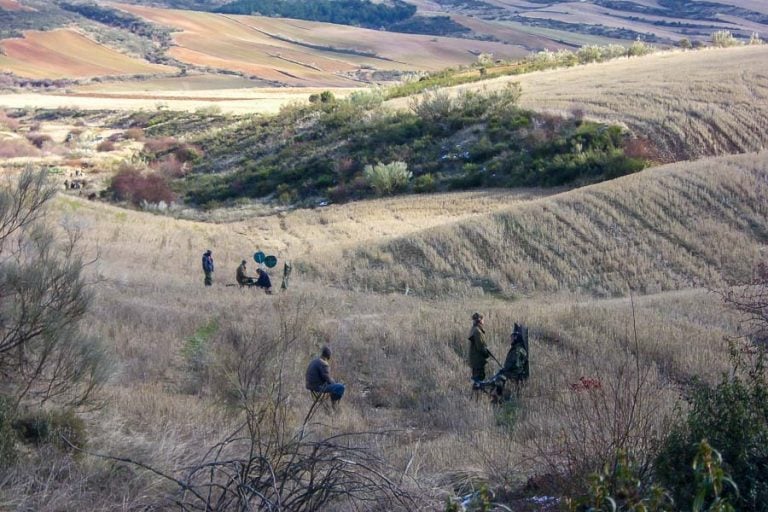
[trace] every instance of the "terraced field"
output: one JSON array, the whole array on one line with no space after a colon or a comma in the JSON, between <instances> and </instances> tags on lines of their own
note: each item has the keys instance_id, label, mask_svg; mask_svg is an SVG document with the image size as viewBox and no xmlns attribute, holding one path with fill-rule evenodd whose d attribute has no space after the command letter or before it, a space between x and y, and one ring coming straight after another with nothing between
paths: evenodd
<instances>
[{"instance_id":1,"label":"terraced field","mask_svg":"<svg viewBox=\"0 0 768 512\"><path fill-rule=\"evenodd\" d=\"M475 62L478 53L491 53L500 58L513 58L527 55L527 50L522 47L474 40L390 33L339 25L253 16L229 16L198 12L169 10L118 4L120 8L153 22L180 30L174 36L175 46L170 49L170 55L183 62L200 66L234 70L265 80L291 85L338 86L353 86L359 83L357 73L394 70L404 71L433 70Z\"/></svg>"},{"instance_id":2,"label":"terraced field","mask_svg":"<svg viewBox=\"0 0 768 512\"><path fill-rule=\"evenodd\" d=\"M70 29L60 29L46 32L34 31L26 32L24 38L7 39L0 42L0 69L26 78L83 78L99 76L120 76L140 74L147 75L152 74L171 73L178 70L169 66L153 64L145 61L127 56L97 43L78 32Z\"/></svg>"}]
</instances>

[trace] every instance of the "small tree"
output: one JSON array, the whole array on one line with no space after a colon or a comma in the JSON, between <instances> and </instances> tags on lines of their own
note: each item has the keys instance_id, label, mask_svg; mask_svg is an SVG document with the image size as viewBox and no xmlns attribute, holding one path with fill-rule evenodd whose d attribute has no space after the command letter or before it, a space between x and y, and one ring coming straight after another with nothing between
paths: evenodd
<instances>
[{"instance_id":1,"label":"small tree","mask_svg":"<svg viewBox=\"0 0 768 512\"><path fill-rule=\"evenodd\" d=\"M99 341L83 334L79 328L92 299L82 274L85 265L76 250L79 234L71 232L62 243L40 222L46 205L54 195L53 189L47 184L45 171L35 172L29 170L22 173L16 183L0 189L0 373L1 377L0 393L12 397L16 407L25 399L41 403L51 400L74 406L84 403L106 378L107 360Z\"/></svg>"},{"instance_id":2,"label":"small tree","mask_svg":"<svg viewBox=\"0 0 768 512\"><path fill-rule=\"evenodd\" d=\"M374 190L379 195L389 195L404 188L408 183L412 176L412 172L408 171L406 162L397 161L386 164L378 163L374 166L370 165L365 166L364 171L364 176L367 182Z\"/></svg>"}]
</instances>

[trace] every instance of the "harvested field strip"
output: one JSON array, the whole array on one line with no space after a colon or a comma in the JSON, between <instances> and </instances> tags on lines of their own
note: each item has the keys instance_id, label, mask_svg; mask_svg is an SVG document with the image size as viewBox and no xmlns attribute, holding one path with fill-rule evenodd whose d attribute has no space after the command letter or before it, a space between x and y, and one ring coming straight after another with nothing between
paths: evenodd
<instances>
[{"instance_id":1,"label":"harvested field strip","mask_svg":"<svg viewBox=\"0 0 768 512\"><path fill-rule=\"evenodd\" d=\"M314 261L307 264L340 285L385 290L409 288L429 295L450 292L465 294L471 288L509 295L574 290L603 296L624 293L628 281L646 293L702 286L717 286L729 279L743 279L764 254L768 233L768 152L716 158L652 169L639 174L525 204L472 223L441 228L358 251L343 264L333 268Z\"/></svg>"},{"instance_id":2,"label":"harvested field strip","mask_svg":"<svg viewBox=\"0 0 768 512\"><path fill-rule=\"evenodd\" d=\"M154 74L175 72L176 68L154 64L127 56L103 46L73 30L67 29L60 29L47 32L30 31L25 33L25 37L3 40L0 44L0 69L28 78L80 78L100 76L114 76L140 74Z\"/></svg>"}]
</instances>

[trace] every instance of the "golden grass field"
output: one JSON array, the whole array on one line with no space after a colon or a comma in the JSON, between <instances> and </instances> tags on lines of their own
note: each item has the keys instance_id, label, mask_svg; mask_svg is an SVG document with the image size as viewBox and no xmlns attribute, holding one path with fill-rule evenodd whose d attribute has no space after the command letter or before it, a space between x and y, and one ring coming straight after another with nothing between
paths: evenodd
<instances>
[{"instance_id":1,"label":"golden grass field","mask_svg":"<svg viewBox=\"0 0 768 512\"><path fill-rule=\"evenodd\" d=\"M27 78L83 78L99 76L113 76L143 74L169 73L176 70L172 67L154 64L124 55L101 45L72 29L59 29L45 32L33 31L26 32L24 38L7 39L0 42L0 69Z\"/></svg>"},{"instance_id":2,"label":"golden grass field","mask_svg":"<svg viewBox=\"0 0 768 512\"><path fill-rule=\"evenodd\" d=\"M649 169L632 176L546 198L520 203L482 219L473 219L348 253L344 260L318 258L312 265L318 272L342 286L394 291L409 287L414 293L467 295L484 290L508 296L522 296L567 291L607 296L626 293L627 282L644 293L700 287L723 287L725 280L738 281L747 279L753 267L768 256L765 243L768 230L768 152L712 159Z\"/></svg>"},{"instance_id":3,"label":"golden grass field","mask_svg":"<svg viewBox=\"0 0 768 512\"><path fill-rule=\"evenodd\" d=\"M566 440L561 429L567 426L573 434L584 425L585 398L571 388L583 376L600 379L606 389L620 389L621 375L636 364L624 347L631 343L632 308L628 298L596 300L587 294L541 290L513 302L471 293L427 300L400 292L384 294L333 287L332 276L310 276L298 271L288 292L272 296L230 287L237 262L258 248L300 262L334 266L340 247L371 241L366 225L379 223L384 205L427 227L433 212L449 226L429 233L442 234L446 247L462 243L458 231L467 223L454 223L464 205L485 204L471 224L488 227L494 219L524 214L527 209L551 208L577 233L586 214L576 208L586 197L615 196L626 208L618 221L646 216L648 199L631 191L656 186L656 180L691 180L702 173L708 176L680 190L698 192L656 197L671 215L693 216L709 210L705 198L723 194L723 184L700 166L684 164L545 199L512 193L506 200L497 192L420 197L418 210L412 198L392 199L383 204L353 205L289 214L284 219L297 242L283 249L267 227L274 219L217 224L186 221L112 207L69 196L57 198L49 220L82 229L84 254L99 257L89 268L97 300L87 319L88 332L105 338L117 364L103 396L105 407L87 415L92 451L130 457L169 472L192 461L230 430L233 418L217 410L217 363L201 373L190 369L184 356L185 339L214 318L223 331L209 342L212 355L226 344L224 333L231 326L243 329L254 344L276 342L279 324L287 318L301 318L300 323L289 322L299 341L283 357L291 406L290 424L299 422L311 404L302 383L304 364L329 339L335 348L334 373L349 386L340 415L318 417L315 432L395 431L375 445L409 486L417 486L435 511L454 487L475 479L511 488L548 469ZM722 336L735 330L736 317L721 306L717 296L664 275L652 276L639 272L629 277L637 291L663 277L673 291L635 297L641 367L646 370L648 391L639 407L654 418L646 435L664 428L665 414L678 402L678 386L695 375L712 380L725 366ZM76 468L64 459L55 459L53 483L30 493L38 466L32 464L13 476L13 486L3 486L0 501L5 508L59 509L73 503L98 510L135 510L157 503L168 482L134 468L113 478L113 464L87 456ZM502 356L512 321L524 321L532 328L532 377L515 412L514 431L485 400L475 401L468 387L468 372L464 358L469 316L476 309L486 314L491 349ZM726 225L733 217L715 209L708 224L746 255L760 250L760 243L744 244L746 228ZM582 274L610 274L603 259L584 257L594 247L563 245L559 258L575 262ZM217 266L213 288L204 289L198 260L204 248L212 248ZM751 175L759 156L722 159L733 175ZM680 246L659 242L656 255L676 265ZM762 191L749 189L742 176L733 192L745 200ZM531 214L528 221L543 233L552 229L550 220ZM634 245L617 257L642 260L645 251ZM593 413L618 414L609 398ZM555 262L519 262L535 272ZM597 439L610 434L598 424L588 423ZM394 273L404 267L394 262L385 265ZM100 490L87 482L94 479L104 482ZM359 222L356 231L342 226ZM447 204L454 215L441 213ZM504 201L504 213L494 213Z\"/></svg>"}]
</instances>

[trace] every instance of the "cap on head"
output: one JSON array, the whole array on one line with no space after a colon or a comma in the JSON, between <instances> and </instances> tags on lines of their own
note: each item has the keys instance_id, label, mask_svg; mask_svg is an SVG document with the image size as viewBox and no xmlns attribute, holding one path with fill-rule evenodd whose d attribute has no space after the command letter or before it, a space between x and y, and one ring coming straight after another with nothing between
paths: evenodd
<instances>
[{"instance_id":1,"label":"cap on head","mask_svg":"<svg viewBox=\"0 0 768 512\"><path fill-rule=\"evenodd\" d=\"M482 314L477 312L476 312L471 316L472 320L476 322L483 319L484 318Z\"/></svg>"},{"instance_id":2,"label":"cap on head","mask_svg":"<svg viewBox=\"0 0 768 512\"><path fill-rule=\"evenodd\" d=\"M322 347L321 353L321 357L327 359L331 358L332 352L330 347L326 345Z\"/></svg>"},{"instance_id":3,"label":"cap on head","mask_svg":"<svg viewBox=\"0 0 768 512\"><path fill-rule=\"evenodd\" d=\"M246 260L242 260L241 263L241 264L245 265L246 264Z\"/></svg>"},{"instance_id":4,"label":"cap on head","mask_svg":"<svg viewBox=\"0 0 768 512\"><path fill-rule=\"evenodd\" d=\"M208 255L212 254L212 252L209 248L208 250L206 250L205 254Z\"/></svg>"}]
</instances>

